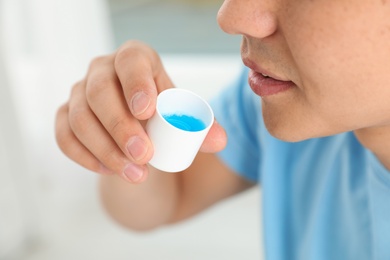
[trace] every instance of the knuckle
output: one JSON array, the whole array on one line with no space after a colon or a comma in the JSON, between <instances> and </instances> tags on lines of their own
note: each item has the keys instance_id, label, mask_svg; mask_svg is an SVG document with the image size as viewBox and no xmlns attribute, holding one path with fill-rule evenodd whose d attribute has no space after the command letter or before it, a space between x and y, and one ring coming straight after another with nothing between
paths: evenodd
<instances>
[{"instance_id":1,"label":"knuckle","mask_svg":"<svg viewBox=\"0 0 390 260\"><path fill-rule=\"evenodd\" d=\"M121 162L125 161L119 153L117 148L113 146L114 147L109 147L103 151L102 152L99 157L99 159L103 164L116 171L120 170L123 166L122 165L123 163Z\"/></svg>"},{"instance_id":2,"label":"knuckle","mask_svg":"<svg viewBox=\"0 0 390 260\"><path fill-rule=\"evenodd\" d=\"M126 78L124 81L124 86L128 86L127 89L127 93L126 100L130 105L131 99L138 91L139 92L150 93L154 90L151 89L154 87L151 83L151 82L145 79L140 77L141 78L135 77L131 77L133 78Z\"/></svg>"},{"instance_id":3,"label":"knuckle","mask_svg":"<svg viewBox=\"0 0 390 260\"><path fill-rule=\"evenodd\" d=\"M71 128L76 135L79 133L83 133L87 131L89 126L88 121L88 117L89 119L90 112L88 108L81 107L77 107L72 109L69 111L69 119L68 117L69 124Z\"/></svg>"},{"instance_id":4,"label":"knuckle","mask_svg":"<svg viewBox=\"0 0 390 260\"><path fill-rule=\"evenodd\" d=\"M94 68L99 67L102 65L107 63L108 57L109 56L98 56L94 58L93 58L91 62L90 63L89 70L93 70Z\"/></svg>"},{"instance_id":5,"label":"knuckle","mask_svg":"<svg viewBox=\"0 0 390 260\"><path fill-rule=\"evenodd\" d=\"M66 131L66 127L63 126L63 122L65 116L66 118L66 113L68 108L67 104L63 104L57 111L56 116L56 120L55 137L56 141L60 148L61 148L66 146L68 137L69 137L69 133Z\"/></svg>"},{"instance_id":6,"label":"knuckle","mask_svg":"<svg viewBox=\"0 0 390 260\"><path fill-rule=\"evenodd\" d=\"M64 149L66 148L68 143L67 141L68 137L64 131L60 129L58 129L55 134L57 144L65 154L65 152L68 149Z\"/></svg>"},{"instance_id":7,"label":"knuckle","mask_svg":"<svg viewBox=\"0 0 390 260\"><path fill-rule=\"evenodd\" d=\"M71 144L71 137L68 132L62 131L58 131L56 135L56 141L58 146L63 153L69 156L71 155L71 148L70 150Z\"/></svg>"},{"instance_id":8,"label":"knuckle","mask_svg":"<svg viewBox=\"0 0 390 260\"><path fill-rule=\"evenodd\" d=\"M126 118L125 118L121 116L114 116L109 122L108 126L106 127L108 128L107 130L114 136L119 136L123 135L124 130L127 122Z\"/></svg>"},{"instance_id":9,"label":"knuckle","mask_svg":"<svg viewBox=\"0 0 390 260\"><path fill-rule=\"evenodd\" d=\"M111 78L106 76L99 76L101 77L89 79L86 88L86 96L88 101L92 101L103 94L113 83Z\"/></svg>"},{"instance_id":10,"label":"knuckle","mask_svg":"<svg viewBox=\"0 0 390 260\"><path fill-rule=\"evenodd\" d=\"M147 56L146 52L146 47L140 43L139 43L135 41L130 41L132 42L129 42L123 47L119 49L116 56L115 57L115 67L121 66L125 63L130 60L133 62L141 62L145 61Z\"/></svg>"},{"instance_id":11,"label":"knuckle","mask_svg":"<svg viewBox=\"0 0 390 260\"><path fill-rule=\"evenodd\" d=\"M71 151L72 139L71 134L65 131L58 131L56 134L56 142L61 151L65 154L69 156L71 156Z\"/></svg>"},{"instance_id":12,"label":"knuckle","mask_svg":"<svg viewBox=\"0 0 390 260\"><path fill-rule=\"evenodd\" d=\"M72 86L71 91L71 96L73 96L77 93L79 92L82 87L83 81L79 81L77 82Z\"/></svg>"},{"instance_id":13,"label":"knuckle","mask_svg":"<svg viewBox=\"0 0 390 260\"><path fill-rule=\"evenodd\" d=\"M64 103L66 104L61 105L58 109L56 113L56 116L57 120L61 117L67 113L68 107L68 103Z\"/></svg>"}]
</instances>

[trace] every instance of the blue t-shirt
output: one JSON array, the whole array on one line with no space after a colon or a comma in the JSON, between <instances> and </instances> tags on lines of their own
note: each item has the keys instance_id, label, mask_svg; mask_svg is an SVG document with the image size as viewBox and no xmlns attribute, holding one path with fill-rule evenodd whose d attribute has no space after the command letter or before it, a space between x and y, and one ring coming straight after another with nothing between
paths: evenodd
<instances>
[{"instance_id":1,"label":"blue t-shirt","mask_svg":"<svg viewBox=\"0 0 390 260\"><path fill-rule=\"evenodd\" d=\"M259 183L262 190L264 238L266 259L273 260L366 260L371 259L390 260L390 173L369 150L365 149L357 140L352 132L344 133L329 137L317 138L295 143L283 142L271 136L266 130L261 113L261 98L253 93L247 83L247 69L237 82L211 102L217 119L227 132L228 142L226 149L219 153L222 160L232 169L246 179Z\"/></svg>"}]
</instances>

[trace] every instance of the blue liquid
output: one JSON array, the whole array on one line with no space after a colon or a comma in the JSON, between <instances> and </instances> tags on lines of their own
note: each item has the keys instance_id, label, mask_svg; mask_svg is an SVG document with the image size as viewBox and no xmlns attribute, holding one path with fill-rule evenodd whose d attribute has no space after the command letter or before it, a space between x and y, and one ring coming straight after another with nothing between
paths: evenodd
<instances>
[{"instance_id":1,"label":"blue liquid","mask_svg":"<svg viewBox=\"0 0 390 260\"><path fill-rule=\"evenodd\" d=\"M180 129L187 131L200 131L206 128L206 126L204 122L194 117L186 115L174 114L169 114L167 115L163 115L164 119L172 125Z\"/></svg>"}]
</instances>

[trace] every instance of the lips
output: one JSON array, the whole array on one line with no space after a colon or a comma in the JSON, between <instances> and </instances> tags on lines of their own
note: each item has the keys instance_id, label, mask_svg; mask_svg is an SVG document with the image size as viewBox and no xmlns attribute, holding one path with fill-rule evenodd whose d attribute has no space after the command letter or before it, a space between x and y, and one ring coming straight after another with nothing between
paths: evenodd
<instances>
[{"instance_id":1,"label":"lips","mask_svg":"<svg viewBox=\"0 0 390 260\"><path fill-rule=\"evenodd\" d=\"M245 65L251 69L249 73L248 82L253 92L259 96L264 97L278 94L279 93L284 92L296 86L292 81L285 80L270 73L260 68L253 62L247 59L243 60Z\"/></svg>"},{"instance_id":2,"label":"lips","mask_svg":"<svg viewBox=\"0 0 390 260\"><path fill-rule=\"evenodd\" d=\"M251 70L249 74L248 81L251 88L253 92L262 97L273 95L274 95L278 93L286 91L295 86L295 84L291 81L285 81L277 80L271 77L267 77L262 74L257 72L253 70Z\"/></svg>"}]
</instances>

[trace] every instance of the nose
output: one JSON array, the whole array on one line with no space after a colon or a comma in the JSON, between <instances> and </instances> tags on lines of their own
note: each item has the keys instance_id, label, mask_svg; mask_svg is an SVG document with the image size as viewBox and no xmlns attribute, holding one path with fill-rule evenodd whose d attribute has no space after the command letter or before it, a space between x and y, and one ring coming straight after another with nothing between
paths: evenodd
<instances>
[{"instance_id":1,"label":"nose","mask_svg":"<svg viewBox=\"0 0 390 260\"><path fill-rule=\"evenodd\" d=\"M276 13L272 10L276 10L273 5L279 1L270 0L225 0L218 13L217 20L222 30L230 34L239 34L249 36L256 38L264 38L273 34L277 29L277 20Z\"/></svg>"}]
</instances>

